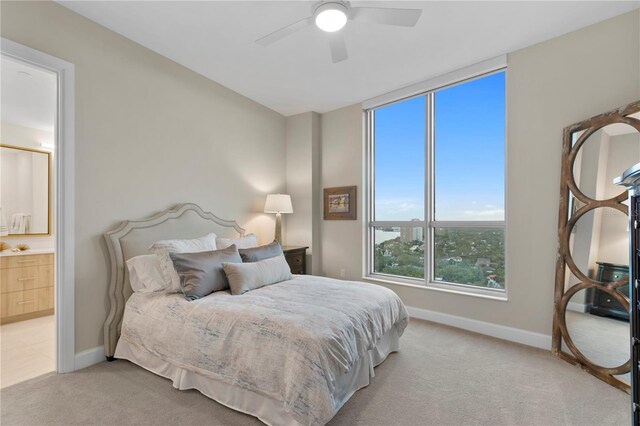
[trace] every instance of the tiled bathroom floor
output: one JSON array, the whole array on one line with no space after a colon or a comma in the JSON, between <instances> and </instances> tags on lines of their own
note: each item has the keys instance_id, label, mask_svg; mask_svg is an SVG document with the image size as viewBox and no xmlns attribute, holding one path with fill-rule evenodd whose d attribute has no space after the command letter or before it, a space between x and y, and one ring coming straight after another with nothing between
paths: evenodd
<instances>
[{"instance_id":1,"label":"tiled bathroom floor","mask_svg":"<svg viewBox=\"0 0 640 426\"><path fill-rule=\"evenodd\" d=\"M7 324L0 326L0 389L55 370L55 328L54 315Z\"/></svg>"}]
</instances>

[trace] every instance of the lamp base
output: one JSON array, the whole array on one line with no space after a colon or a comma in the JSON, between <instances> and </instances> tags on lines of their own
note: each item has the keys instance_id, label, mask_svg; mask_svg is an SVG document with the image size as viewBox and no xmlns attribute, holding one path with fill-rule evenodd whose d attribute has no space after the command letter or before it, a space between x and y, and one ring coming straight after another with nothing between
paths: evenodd
<instances>
[{"instance_id":1,"label":"lamp base","mask_svg":"<svg viewBox=\"0 0 640 426\"><path fill-rule=\"evenodd\" d=\"M281 233L282 223L282 218L281 213L276 213L275 233L274 240L281 244L282 244L282 237Z\"/></svg>"}]
</instances>

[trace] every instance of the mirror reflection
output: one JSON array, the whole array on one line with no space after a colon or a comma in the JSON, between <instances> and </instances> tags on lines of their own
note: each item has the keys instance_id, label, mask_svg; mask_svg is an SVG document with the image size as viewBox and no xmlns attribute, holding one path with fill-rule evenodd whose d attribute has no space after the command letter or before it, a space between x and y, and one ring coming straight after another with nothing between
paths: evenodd
<instances>
[{"instance_id":1,"label":"mirror reflection","mask_svg":"<svg viewBox=\"0 0 640 426\"><path fill-rule=\"evenodd\" d=\"M573 295L568 304L565 316L568 334L580 352L593 363L607 368L616 367L626 362L629 358L629 317L627 309L608 292L595 288L588 288ZM570 241L570 253L578 269L589 278L605 283L616 282L628 276L629 237L627 215L613 208L598 208L588 212L579 219L573 229ZM568 271L565 283L565 290L581 281ZM628 299L629 286L625 284L615 290Z\"/></svg>"},{"instance_id":2,"label":"mirror reflection","mask_svg":"<svg viewBox=\"0 0 640 426\"><path fill-rule=\"evenodd\" d=\"M583 289L574 294L568 305L565 318L568 332L573 343L582 354L594 364L607 368L617 367L628 361L630 357L629 336L629 324L614 317L595 315L589 312L590 306L589 302L593 299L593 289Z\"/></svg>"},{"instance_id":3,"label":"mirror reflection","mask_svg":"<svg viewBox=\"0 0 640 426\"><path fill-rule=\"evenodd\" d=\"M50 154L46 152L17 147L0 146L0 209L0 235L22 235L49 234L50 194Z\"/></svg>"},{"instance_id":4,"label":"mirror reflection","mask_svg":"<svg viewBox=\"0 0 640 426\"><path fill-rule=\"evenodd\" d=\"M608 124L589 136L577 153L573 169L575 183L582 193L588 197L597 200L603 200L612 198L624 192L624 188L613 184L613 179L618 176L625 170L640 161L640 134L631 126L622 123ZM574 145L583 132L573 133Z\"/></svg>"},{"instance_id":5,"label":"mirror reflection","mask_svg":"<svg viewBox=\"0 0 640 426\"><path fill-rule=\"evenodd\" d=\"M569 250L576 267L587 277L605 282L616 281L608 279L614 276L607 272L602 275L601 270L605 264L620 265L624 268L628 268L629 248L629 238L627 214L615 209L608 207L604 208L597 208L589 211L579 218L572 230L569 243ZM572 284L578 282L577 277L566 281L565 290ZM598 279L601 274L603 279Z\"/></svg>"}]
</instances>

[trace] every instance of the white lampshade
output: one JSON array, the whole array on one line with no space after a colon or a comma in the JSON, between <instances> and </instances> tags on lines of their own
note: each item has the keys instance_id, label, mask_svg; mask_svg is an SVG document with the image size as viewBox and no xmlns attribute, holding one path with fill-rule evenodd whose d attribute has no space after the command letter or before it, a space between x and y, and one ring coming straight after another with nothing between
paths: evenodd
<instances>
[{"instance_id":1,"label":"white lampshade","mask_svg":"<svg viewBox=\"0 0 640 426\"><path fill-rule=\"evenodd\" d=\"M293 213L291 198L288 194L268 194L266 200L264 210L265 213Z\"/></svg>"}]
</instances>

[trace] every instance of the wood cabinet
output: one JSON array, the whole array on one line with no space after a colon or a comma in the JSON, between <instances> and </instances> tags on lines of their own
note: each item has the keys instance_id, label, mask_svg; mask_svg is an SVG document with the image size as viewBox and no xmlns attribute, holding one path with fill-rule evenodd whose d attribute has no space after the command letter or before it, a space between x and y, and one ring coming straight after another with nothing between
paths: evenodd
<instances>
[{"instance_id":1,"label":"wood cabinet","mask_svg":"<svg viewBox=\"0 0 640 426\"><path fill-rule=\"evenodd\" d=\"M52 252L43 254L25 254L4 256L0 257L0 324L8 323L53 314L54 310L54 258Z\"/></svg>"},{"instance_id":2,"label":"wood cabinet","mask_svg":"<svg viewBox=\"0 0 640 426\"><path fill-rule=\"evenodd\" d=\"M282 246L285 258L290 267L292 274L306 274L306 249L309 247L299 246Z\"/></svg>"},{"instance_id":3,"label":"wood cabinet","mask_svg":"<svg viewBox=\"0 0 640 426\"><path fill-rule=\"evenodd\" d=\"M593 299L589 312L595 315L612 317L627 321L629 320L629 313L624 306L623 306L608 293L595 289L593 293ZM597 262L598 266L598 273L597 280L605 283L616 282L629 275L629 265L619 265L601 262ZM628 298L629 292L629 287L627 283L626 285L617 288L616 291Z\"/></svg>"}]
</instances>

